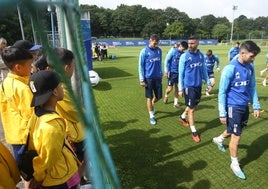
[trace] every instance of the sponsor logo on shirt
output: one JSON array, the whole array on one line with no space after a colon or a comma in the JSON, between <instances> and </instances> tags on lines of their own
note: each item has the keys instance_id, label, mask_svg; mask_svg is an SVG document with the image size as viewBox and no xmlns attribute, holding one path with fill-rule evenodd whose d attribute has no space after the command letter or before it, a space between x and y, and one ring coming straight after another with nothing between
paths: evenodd
<instances>
[{"instance_id":1,"label":"sponsor logo on shirt","mask_svg":"<svg viewBox=\"0 0 268 189\"><path fill-rule=\"evenodd\" d=\"M244 81L240 81L234 83L236 84L233 85L238 86L245 86L249 85L250 81L248 80Z\"/></svg>"},{"instance_id":2,"label":"sponsor logo on shirt","mask_svg":"<svg viewBox=\"0 0 268 189\"><path fill-rule=\"evenodd\" d=\"M190 68L201 67L202 67L202 63L200 62L196 63L194 63L190 64Z\"/></svg>"}]
</instances>

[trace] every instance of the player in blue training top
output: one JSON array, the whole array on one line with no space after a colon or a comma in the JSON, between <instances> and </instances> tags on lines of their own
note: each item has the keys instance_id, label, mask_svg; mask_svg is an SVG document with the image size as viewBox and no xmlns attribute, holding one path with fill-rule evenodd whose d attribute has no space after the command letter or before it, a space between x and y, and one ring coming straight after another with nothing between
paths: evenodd
<instances>
[{"instance_id":1,"label":"player in blue training top","mask_svg":"<svg viewBox=\"0 0 268 189\"><path fill-rule=\"evenodd\" d=\"M165 76L168 80L168 86L165 91L164 102L165 104L168 103L168 97L169 93L173 90L173 86L175 87L174 92L174 106L175 108L179 108L180 107L178 103L178 65L180 57L184 52L184 51L188 49L188 43L185 41L183 41L179 43L178 42L177 47L175 47L170 50L169 51L165 59L164 64L164 78Z\"/></svg>"},{"instance_id":2,"label":"player in blue training top","mask_svg":"<svg viewBox=\"0 0 268 189\"><path fill-rule=\"evenodd\" d=\"M154 109L153 105L160 99L162 98L162 51L158 46L159 40L159 36L156 34L152 34L149 41L149 45L142 49L139 56L139 67L138 65L139 77L140 85L145 88L145 96L147 99L147 108L149 113L150 119L150 123L154 125L156 124L156 120L154 116Z\"/></svg>"},{"instance_id":3,"label":"player in blue training top","mask_svg":"<svg viewBox=\"0 0 268 189\"><path fill-rule=\"evenodd\" d=\"M202 83L202 78L206 81L208 88L208 92L210 92L211 86L208 76L206 66L204 60L204 54L199 51L198 47L199 43L199 39L195 36L191 36L188 40L188 46L189 50L181 55L179 63L179 79L178 81L179 95L181 98L184 94L185 99L185 103L186 107L180 118L181 123L185 126L190 126L192 134L192 139L196 142L200 142L201 139L195 127L194 112L201 99ZM185 119L188 114L188 121Z\"/></svg>"},{"instance_id":4,"label":"player in blue training top","mask_svg":"<svg viewBox=\"0 0 268 189\"><path fill-rule=\"evenodd\" d=\"M238 146L243 127L245 127L247 124L249 116L249 102L251 102L254 110L253 114L255 118L258 118L260 113L260 106L257 94L256 87L255 74L253 62L257 54L260 53L260 48L252 41L246 41L241 44L239 56L234 58L230 63L225 66L222 72L219 87L218 101L220 121L223 124L227 125L227 129L223 133L217 137L213 138L213 142L217 145L219 150L224 152L225 150L223 143L224 139L231 136L229 144L229 148L231 159L231 163L230 167L236 176L244 180L246 177L239 165L238 158Z\"/></svg>"},{"instance_id":5,"label":"player in blue training top","mask_svg":"<svg viewBox=\"0 0 268 189\"><path fill-rule=\"evenodd\" d=\"M239 55L240 43L238 42L236 42L235 46L230 49L228 53L228 58L230 62L238 53Z\"/></svg>"},{"instance_id":6,"label":"player in blue training top","mask_svg":"<svg viewBox=\"0 0 268 189\"><path fill-rule=\"evenodd\" d=\"M211 49L209 49L206 54L205 57L205 62L207 69L208 75L211 83L211 87L213 88L215 84L215 81L214 68L216 62L216 69L218 73L220 70L220 62L218 56L214 54L213 53ZM208 96L210 95L208 91L208 88L206 88L206 95Z\"/></svg>"}]
</instances>

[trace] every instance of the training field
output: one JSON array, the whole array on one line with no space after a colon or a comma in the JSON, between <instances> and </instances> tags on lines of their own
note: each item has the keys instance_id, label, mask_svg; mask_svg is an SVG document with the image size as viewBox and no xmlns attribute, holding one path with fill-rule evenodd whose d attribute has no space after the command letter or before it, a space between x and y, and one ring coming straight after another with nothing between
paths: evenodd
<instances>
[{"instance_id":1,"label":"training field","mask_svg":"<svg viewBox=\"0 0 268 189\"><path fill-rule=\"evenodd\" d=\"M173 91L169 97L169 104L164 104L162 99L155 104L157 126L150 125L143 88L139 85L138 72L138 60L139 52L144 47L118 47L108 49L108 55L114 54L118 57L114 60L94 61L93 67L103 80L93 89L105 138L109 146L123 189L177 189L220 189L225 188L240 189L256 189L268 188L268 166L267 162L268 154L268 87L262 86L263 77L259 76L259 71L265 67L265 55L268 51L268 47L263 47L261 53L257 57L255 61L257 87L262 110L261 117L257 119L250 115L248 126L244 129L239 146L239 160L247 177L246 181L239 179L231 172L229 151L221 152L217 149L216 145L211 142L213 137L217 136L226 128L219 123L217 102L218 82L214 88L213 95L208 97L203 94L201 101L195 113L196 127L201 136L201 143L196 143L191 139L190 128L186 128L181 125L178 119L184 108L183 99L178 99L183 108L178 110L173 107ZM199 46L203 52L210 49L219 56L222 69L227 62L227 54L231 46ZM170 47L161 47L163 51L163 60ZM163 79L163 96L166 85L167 79ZM220 73L215 72L215 77L219 82ZM227 139L224 146L228 148L229 139Z\"/></svg>"}]
</instances>

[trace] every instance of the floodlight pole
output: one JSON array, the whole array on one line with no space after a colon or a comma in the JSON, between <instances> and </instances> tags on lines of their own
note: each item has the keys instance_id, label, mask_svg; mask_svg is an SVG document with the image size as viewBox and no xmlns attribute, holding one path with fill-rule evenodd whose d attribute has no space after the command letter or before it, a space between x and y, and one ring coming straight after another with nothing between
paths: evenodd
<instances>
[{"instance_id":1,"label":"floodlight pole","mask_svg":"<svg viewBox=\"0 0 268 189\"><path fill-rule=\"evenodd\" d=\"M169 32L169 39L170 47L172 43L171 40L171 32ZM167 28L170 24L168 23L166 23Z\"/></svg>"},{"instance_id":2,"label":"floodlight pole","mask_svg":"<svg viewBox=\"0 0 268 189\"><path fill-rule=\"evenodd\" d=\"M231 29L230 42L231 44L233 39L233 34L234 20L234 13L236 9L237 11L238 6L237 5L233 5L233 9L232 7L233 13L232 22Z\"/></svg>"},{"instance_id":3,"label":"floodlight pole","mask_svg":"<svg viewBox=\"0 0 268 189\"><path fill-rule=\"evenodd\" d=\"M54 20L53 16L54 12L53 7L51 7L51 4L50 6L49 4L47 9L50 14L51 22L52 37L52 46L55 47L56 46L55 43L55 35L54 24Z\"/></svg>"},{"instance_id":4,"label":"floodlight pole","mask_svg":"<svg viewBox=\"0 0 268 189\"><path fill-rule=\"evenodd\" d=\"M18 4L17 6L17 10L19 19L20 27L21 31L22 39L25 40L24 30L22 21L20 9Z\"/></svg>"}]
</instances>

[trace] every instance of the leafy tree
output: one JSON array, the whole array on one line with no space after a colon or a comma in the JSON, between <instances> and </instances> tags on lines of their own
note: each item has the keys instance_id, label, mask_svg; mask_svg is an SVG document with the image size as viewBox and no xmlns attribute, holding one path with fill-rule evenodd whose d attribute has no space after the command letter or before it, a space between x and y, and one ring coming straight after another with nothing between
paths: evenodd
<instances>
[{"instance_id":1,"label":"leafy tree","mask_svg":"<svg viewBox=\"0 0 268 189\"><path fill-rule=\"evenodd\" d=\"M217 18L211 14L202 16L201 18L190 18L186 13L180 12L178 8L168 7L165 9L155 9L143 7L142 5L136 5L128 6L121 3L115 10L107 9L93 5L80 5L81 12L86 11L90 12L92 36L101 37L99 36L136 37L142 37L147 39L151 33L156 33L160 35L160 37L167 38L171 37L184 39L189 37L191 35L197 35L201 38L216 38L220 41L224 39L228 39L231 28L231 24L226 17L219 17ZM234 20L234 29L233 38L239 40L249 38L268 38L268 17L248 18L243 15L241 15ZM5 37L10 45L12 44L17 40L22 38L21 35L17 11L16 7L8 8L3 6L1 7L0 18L0 36ZM33 32L31 24L31 19L27 11L27 7L21 7L21 13L25 36L26 39L33 41ZM40 22L46 32L51 31L50 15L46 7L39 7L37 10ZM55 14L54 16L54 23L57 23ZM166 26L168 22L170 26Z\"/></svg>"},{"instance_id":2,"label":"leafy tree","mask_svg":"<svg viewBox=\"0 0 268 189\"><path fill-rule=\"evenodd\" d=\"M229 34L230 28L230 27L225 24L216 24L213 28L212 33L212 37L218 39L219 42L221 42L221 41L226 39L228 34Z\"/></svg>"},{"instance_id":3,"label":"leafy tree","mask_svg":"<svg viewBox=\"0 0 268 189\"><path fill-rule=\"evenodd\" d=\"M167 37L169 36L170 39L174 38L177 39L175 38L180 38L180 34L182 34L184 30L183 24L177 20L175 21L170 25L167 26L163 33L164 36Z\"/></svg>"},{"instance_id":4,"label":"leafy tree","mask_svg":"<svg viewBox=\"0 0 268 189\"><path fill-rule=\"evenodd\" d=\"M200 25L202 30L203 30L203 35L204 33L206 37L209 38L210 38L212 34L212 30L213 28L217 23L217 19L214 15L210 14L209 15L203 16L201 17L201 21Z\"/></svg>"},{"instance_id":5,"label":"leafy tree","mask_svg":"<svg viewBox=\"0 0 268 189\"><path fill-rule=\"evenodd\" d=\"M153 22L150 22L144 26L144 28L141 33L143 38L147 39L148 37L149 39L150 35L154 33L159 35L160 37L162 32L163 31L160 25L156 22L152 21Z\"/></svg>"}]
</instances>

